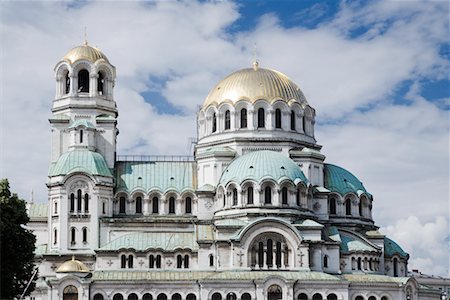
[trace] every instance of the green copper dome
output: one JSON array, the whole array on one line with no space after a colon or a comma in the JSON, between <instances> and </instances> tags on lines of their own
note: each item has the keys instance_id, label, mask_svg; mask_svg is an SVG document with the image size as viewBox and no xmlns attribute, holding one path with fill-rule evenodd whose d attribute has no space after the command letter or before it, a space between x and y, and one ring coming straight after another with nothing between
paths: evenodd
<instances>
[{"instance_id":1,"label":"green copper dome","mask_svg":"<svg viewBox=\"0 0 450 300\"><path fill-rule=\"evenodd\" d=\"M324 184L327 189L333 192L339 193L342 196L350 192L357 194L358 196L364 193L371 196L366 190L363 185L358 178L348 171L338 166L330 164L324 164Z\"/></svg>"},{"instance_id":2,"label":"green copper dome","mask_svg":"<svg viewBox=\"0 0 450 300\"><path fill-rule=\"evenodd\" d=\"M112 175L103 156L99 153L87 150L73 150L63 154L58 160L58 161L50 166L48 177L57 176L61 176L69 174L75 172L84 172L93 175L98 175L103 176L112 177Z\"/></svg>"},{"instance_id":3,"label":"green copper dome","mask_svg":"<svg viewBox=\"0 0 450 300\"><path fill-rule=\"evenodd\" d=\"M296 185L300 182L306 183L307 180L301 169L289 158L277 152L271 151L256 151L240 156L233 160L223 173L219 181L219 184L225 185L231 182L241 183L246 180L249 179L259 182L264 179L271 179L279 182L285 179L292 180Z\"/></svg>"},{"instance_id":4,"label":"green copper dome","mask_svg":"<svg viewBox=\"0 0 450 300\"><path fill-rule=\"evenodd\" d=\"M390 257L394 256L396 254L400 256L401 257L409 257L409 254L404 251L396 242L386 237L384 239L384 250L385 256Z\"/></svg>"}]
</instances>

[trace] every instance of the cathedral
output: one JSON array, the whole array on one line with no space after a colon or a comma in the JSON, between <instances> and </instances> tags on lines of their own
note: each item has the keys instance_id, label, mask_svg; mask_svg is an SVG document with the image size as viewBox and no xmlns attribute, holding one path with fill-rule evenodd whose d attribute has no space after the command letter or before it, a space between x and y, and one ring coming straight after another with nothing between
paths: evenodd
<instances>
[{"instance_id":1,"label":"cathedral","mask_svg":"<svg viewBox=\"0 0 450 300\"><path fill-rule=\"evenodd\" d=\"M118 108L114 98L116 70L105 54L86 43L69 51L55 66L56 94L52 104L51 129L51 159L48 172L48 203L29 205L30 227L37 237L35 259L39 269L36 287L29 299L98 300L277 300L415 300L440 299L440 293L419 284L415 278L406 276L409 256L397 243L381 233L372 218L374 198L355 175L342 167L327 162L314 135L315 111L297 85L281 72L260 67L257 61L250 66L230 74L212 88L197 113L197 140L193 156L118 156L116 150Z\"/></svg>"}]
</instances>

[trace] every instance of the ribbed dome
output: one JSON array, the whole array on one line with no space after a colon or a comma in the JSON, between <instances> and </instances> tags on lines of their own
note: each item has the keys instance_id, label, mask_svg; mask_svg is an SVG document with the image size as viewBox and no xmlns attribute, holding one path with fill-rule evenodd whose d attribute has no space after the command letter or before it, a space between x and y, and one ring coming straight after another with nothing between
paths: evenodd
<instances>
[{"instance_id":1,"label":"ribbed dome","mask_svg":"<svg viewBox=\"0 0 450 300\"><path fill-rule=\"evenodd\" d=\"M230 102L235 103L241 99L245 99L253 103L260 99L264 99L270 102L280 99L287 102L293 100L302 103L307 101L299 87L284 74L274 70L261 68L257 67L242 69L231 74L217 84L210 92L206 98L203 105L204 108L212 104L219 104L223 102Z\"/></svg>"},{"instance_id":2,"label":"ribbed dome","mask_svg":"<svg viewBox=\"0 0 450 300\"><path fill-rule=\"evenodd\" d=\"M299 166L289 158L277 152L263 150L265 151L254 151L234 159L222 174L219 183L225 185L231 182L241 183L245 180L250 179L259 182L264 179L271 179L279 182L284 179L288 179L292 181L296 184L300 182L307 182L306 178Z\"/></svg>"},{"instance_id":3,"label":"ribbed dome","mask_svg":"<svg viewBox=\"0 0 450 300\"><path fill-rule=\"evenodd\" d=\"M89 45L88 45L86 41L83 45L73 48L63 57L63 60L67 60L71 63L77 62L76 61L84 59L84 60L88 60L93 63L100 59L104 59L104 60L108 61L107 57L98 49Z\"/></svg>"},{"instance_id":4,"label":"ribbed dome","mask_svg":"<svg viewBox=\"0 0 450 300\"><path fill-rule=\"evenodd\" d=\"M58 273L86 273L90 272L90 271L85 264L78 260L76 260L73 256L72 259L63 263L56 271Z\"/></svg>"},{"instance_id":5,"label":"ribbed dome","mask_svg":"<svg viewBox=\"0 0 450 300\"><path fill-rule=\"evenodd\" d=\"M330 191L338 193L343 196L347 193L352 192L358 195L364 193L370 195L366 190L363 185L358 178L348 171L338 166L330 164L324 164L324 182L325 188L329 189Z\"/></svg>"}]
</instances>

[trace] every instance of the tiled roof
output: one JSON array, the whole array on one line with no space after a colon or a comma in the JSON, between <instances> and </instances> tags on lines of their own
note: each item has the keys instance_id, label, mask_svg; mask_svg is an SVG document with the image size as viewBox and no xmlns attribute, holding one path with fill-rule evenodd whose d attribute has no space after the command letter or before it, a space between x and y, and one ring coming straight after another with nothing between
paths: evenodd
<instances>
[{"instance_id":1,"label":"tiled roof","mask_svg":"<svg viewBox=\"0 0 450 300\"><path fill-rule=\"evenodd\" d=\"M109 177L113 177L109 169L103 156L99 153L83 149L81 150L77 149L64 153L58 160L58 161L50 166L48 176L53 176L66 175L75 172L85 172L92 175L97 175Z\"/></svg>"},{"instance_id":2,"label":"tiled roof","mask_svg":"<svg viewBox=\"0 0 450 300\"><path fill-rule=\"evenodd\" d=\"M251 179L259 182L264 179L268 178L279 182L284 179L288 179L292 181L296 184L300 182L307 183L307 179L297 164L289 158L284 155L277 152L264 150L265 151L254 151L234 159L222 174L219 183L225 185L231 182L242 183L244 180Z\"/></svg>"},{"instance_id":3,"label":"tiled roof","mask_svg":"<svg viewBox=\"0 0 450 300\"><path fill-rule=\"evenodd\" d=\"M189 162L179 161L175 162L157 161L135 162L126 161L116 163L116 190L130 192L136 189L140 189L146 192L153 190L158 190L164 192L172 189L178 192L181 192L185 190L194 190L195 177L196 168L194 162Z\"/></svg>"},{"instance_id":4,"label":"tiled roof","mask_svg":"<svg viewBox=\"0 0 450 300\"><path fill-rule=\"evenodd\" d=\"M400 256L401 257L407 257L410 255L404 251L396 242L386 237L384 237L384 252L386 256L391 257L396 254Z\"/></svg>"},{"instance_id":5,"label":"tiled roof","mask_svg":"<svg viewBox=\"0 0 450 300\"><path fill-rule=\"evenodd\" d=\"M330 164L324 164L324 180L325 188L333 192L338 193L343 196L347 193L351 192L355 193L359 195L363 193L370 195L366 190L363 185L353 174L346 170L338 166Z\"/></svg>"},{"instance_id":6,"label":"tiled roof","mask_svg":"<svg viewBox=\"0 0 450 300\"><path fill-rule=\"evenodd\" d=\"M46 204L38 203L40 204L34 203L32 203L28 205L27 213L30 219L32 219L47 218L48 210L48 205Z\"/></svg>"},{"instance_id":7,"label":"tiled roof","mask_svg":"<svg viewBox=\"0 0 450 300\"><path fill-rule=\"evenodd\" d=\"M124 235L117 238L100 248L99 250L110 251L114 251L122 249L133 249L136 251L145 251L149 249L159 249L165 251L173 251L177 249L189 249L195 252L198 248L198 245L196 241L194 232L138 232Z\"/></svg>"}]
</instances>

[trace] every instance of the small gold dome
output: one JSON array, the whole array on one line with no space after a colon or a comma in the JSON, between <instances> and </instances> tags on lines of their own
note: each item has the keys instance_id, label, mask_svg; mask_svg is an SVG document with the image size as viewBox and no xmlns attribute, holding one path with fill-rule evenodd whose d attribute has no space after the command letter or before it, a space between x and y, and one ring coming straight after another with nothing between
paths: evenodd
<instances>
[{"instance_id":1,"label":"small gold dome","mask_svg":"<svg viewBox=\"0 0 450 300\"><path fill-rule=\"evenodd\" d=\"M70 63L74 63L75 61L83 59L88 60L93 63L100 59L104 59L104 60L108 61L107 57L98 49L87 44L89 43L85 42L84 43L84 44L80 46L74 48L69 51L63 58L63 60L66 60L70 62Z\"/></svg>"},{"instance_id":2,"label":"small gold dome","mask_svg":"<svg viewBox=\"0 0 450 300\"><path fill-rule=\"evenodd\" d=\"M257 64L250 68L242 69L231 74L218 83L210 92L204 101L203 108L205 108L212 104L219 105L223 102L228 102L235 103L240 100L244 99L253 103L260 99L264 99L270 102L281 100L288 102L295 101L302 103L306 103L306 99L299 87L284 74L275 70L260 68Z\"/></svg>"},{"instance_id":3,"label":"small gold dome","mask_svg":"<svg viewBox=\"0 0 450 300\"><path fill-rule=\"evenodd\" d=\"M86 273L90 272L90 271L85 264L78 260L75 260L75 258L73 255L72 259L65 262L55 271L58 273Z\"/></svg>"}]
</instances>

